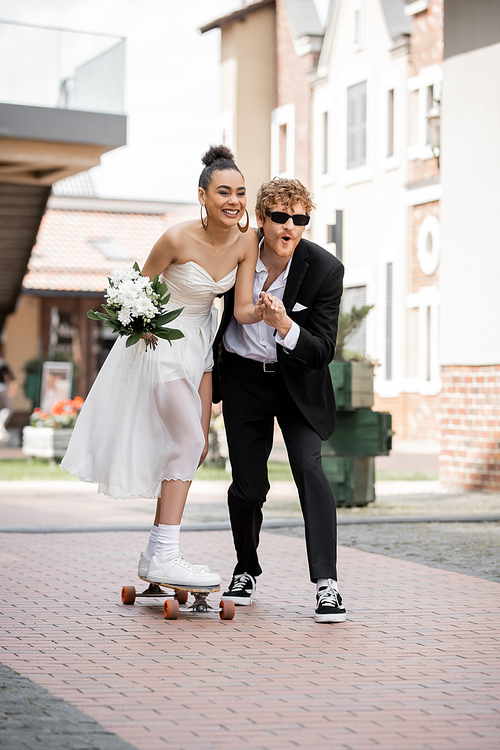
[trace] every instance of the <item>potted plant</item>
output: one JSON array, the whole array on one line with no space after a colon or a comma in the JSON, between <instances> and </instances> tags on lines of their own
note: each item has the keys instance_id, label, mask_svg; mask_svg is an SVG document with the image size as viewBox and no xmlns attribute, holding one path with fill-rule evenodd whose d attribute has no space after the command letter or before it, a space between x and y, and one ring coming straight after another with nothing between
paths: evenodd
<instances>
[{"instance_id":1,"label":"potted plant","mask_svg":"<svg viewBox=\"0 0 500 750\"><path fill-rule=\"evenodd\" d=\"M74 426L83 403L83 399L78 396L73 399L56 402L49 413L43 411L36 406L30 418L30 424L23 429L23 440L22 449L24 454L33 457L55 459L64 457Z\"/></svg>"},{"instance_id":2,"label":"potted plant","mask_svg":"<svg viewBox=\"0 0 500 750\"><path fill-rule=\"evenodd\" d=\"M373 389L373 377L374 367L377 363L361 354L345 349L346 342L359 328L374 305L366 305L359 308L354 307L347 313L340 313L339 317L335 358L330 365L330 370L336 398L337 411L353 411L359 409L370 409L374 404Z\"/></svg>"}]
</instances>

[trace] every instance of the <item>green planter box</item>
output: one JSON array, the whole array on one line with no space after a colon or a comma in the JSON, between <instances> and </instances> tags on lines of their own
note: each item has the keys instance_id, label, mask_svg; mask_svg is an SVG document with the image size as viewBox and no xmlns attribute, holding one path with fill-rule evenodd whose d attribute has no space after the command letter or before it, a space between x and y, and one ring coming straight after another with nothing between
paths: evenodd
<instances>
[{"instance_id":1,"label":"green planter box","mask_svg":"<svg viewBox=\"0 0 500 750\"><path fill-rule=\"evenodd\" d=\"M322 457L323 468L331 486L338 507L361 507L375 501L374 479L375 481L374 458L370 457Z\"/></svg>"},{"instance_id":2,"label":"green planter box","mask_svg":"<svg viewBox=\"0 0 500 750\"><path fill-rule=\"evenodd\" d=\"M40 393L41 383L41 374L27 373L24 381L23 388L25 396L33 402L33 407L39 406Z\"/></svg>"},{"instance_id":3,"label":"green planter box","mask_svg":"<svg viewBox=\"0 0 500 750\"><path fill-rule=\"evenodd\" d=\"M374 402L373 386L374 368L370 363L333 361L329 366L331 376L335 394L337 411L351 411L359 409L370 409Z\"/></svg>"},{"instance_id":4,"label":"green planter box","mask_svg":"<svg viewBox=\"0 0 500 750\"><path fill-rule=\"evenodd\" d=\"M355 411L337 413L337 426L331 437L323 443L322 453L323 457L340 456L369 456L388 455L392 447L392 417L390 413L373 411L366 409Z\"/></svg>"}]
</instances>

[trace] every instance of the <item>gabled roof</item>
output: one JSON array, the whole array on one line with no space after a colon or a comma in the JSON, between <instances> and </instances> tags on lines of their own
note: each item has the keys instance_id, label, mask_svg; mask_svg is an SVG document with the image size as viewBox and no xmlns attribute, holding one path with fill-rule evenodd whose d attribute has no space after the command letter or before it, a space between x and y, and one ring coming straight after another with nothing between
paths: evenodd
<instances>
[{"instance_id":1,"label":"gabled roof","mask_svg":"<svg viewBox=\"0 0 500 750\"><path fill-rule=\"evenodd\" d=\"M305 36L322 36L324 32L313 0L283 0L287 13L290 31L294 39L299 39Z\"/></svg>"},{"instance_id":2,"label":"gabled roof","mask_svg":"<svg viewBox=\"0 0 500 750\"><path fill-rule=\"evenodd\" d=\"M394 40L403 35L410 35L411 19L412 18L405 16L404 12L405 0L379 0L383 11L389 35ZM326 66L330 53L333 42L338 13L341 2L345 2L345 0L331 0L329 15L322 48L317 68L318 79L326 75Z\"/></svg>"},{"instance_id":3,"label":"gabled roof","mask_svg":"<svg viewBox=\"0 0 500 750\"><path fill-rule=\"evenodd\" d=\"M132 265L135 260L142 266L154 244L167 228L173 224L195 218L198 214L197 205L164 214L116 213L93 211L48 209L43 219L31 257L28 270L23 282L23 291L30 293L56 292L81 293L101 293L107 285L107 278L113 269ZM114 247L123 250L123 259L111 259L98 249L100 240L112 241Z\"/></svg>"},{"instance_id":4,"label":"gabled roof","mask_svg":"<svg viewBox=\"0 0 500 750\"><path fill-rule=\"evenodd\" d=\"M405 4L404 0L381 0L389 33L393 39L403 34L410 34L411 22L412 18L404 14L404 8Z\"/></svg>"},{"instance_id":5,"label":"gabled roof","mask_svg":"<svg viewBox=\"0 0 500 750\"><path fill-rule=\"evenodd\" d=\"M212 21L199 28L201 33L205 33L213 29L218 28L222 29L236 21L243 20L246 16L267 6L275 4L275 0L257 0L256 2L252 2L244 6L240 9Z\"/></svg>"}]
</instances>

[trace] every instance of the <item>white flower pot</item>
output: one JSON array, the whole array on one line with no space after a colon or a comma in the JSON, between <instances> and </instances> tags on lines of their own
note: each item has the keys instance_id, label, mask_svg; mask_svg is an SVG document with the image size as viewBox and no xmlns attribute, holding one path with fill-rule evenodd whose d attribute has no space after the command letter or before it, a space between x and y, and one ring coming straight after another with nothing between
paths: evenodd
<instances>
[{"instance_id":1,"label":"white flower pot","mask_svg":"<svg viewBox=\"0 0 500 750\"><path fill-rule=\"evenodd\" d=\"M23 429L22 451L25 455L35 457L43 458L62 459L67 449L73 428L66 428L56 429L48 427L36 427L28 426Z\"/></svg>"}]
</instances>

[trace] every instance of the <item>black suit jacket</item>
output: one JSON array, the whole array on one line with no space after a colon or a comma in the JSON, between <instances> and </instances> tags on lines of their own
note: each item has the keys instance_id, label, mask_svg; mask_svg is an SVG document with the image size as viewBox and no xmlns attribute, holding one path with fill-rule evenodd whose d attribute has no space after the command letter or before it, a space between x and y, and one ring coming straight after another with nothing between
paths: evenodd
<instances>
[{"instance_id":1,"label":"black suit jacket","mask_svg":"<svg viewBox=\"0 0 500 750\"><path fill-rule=\"evenodd\" d=\"M292 398L306 419L325 441L334 430L336 421L335 398L328 365L334 357L340 304L343 288L344 266L333 255L311 241L302 239L295 250L292 260L284 293L283 303L290 318L300 326L300 334L296 347L289 352L277 344L277 357L285 384ZM224 366L223 357L222 337L233 315L234 303L234 287L225 296L224 314L214 344L213 403L220 401L219 383L221 370ZM293 310L297 303L304 308L300 310Z\"/></svg>"}]
</instances>

